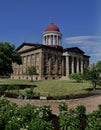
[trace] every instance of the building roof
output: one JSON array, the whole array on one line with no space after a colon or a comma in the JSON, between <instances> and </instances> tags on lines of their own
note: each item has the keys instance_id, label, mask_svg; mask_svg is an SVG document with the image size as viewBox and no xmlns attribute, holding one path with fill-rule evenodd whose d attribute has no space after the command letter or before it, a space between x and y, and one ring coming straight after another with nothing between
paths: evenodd
<instances>
[{"instance_id":1,"label":"building roof","mask_svg":"<svg viewBox=\"0 0 101 130\"><path fill-rule=\"evenodd\" d=\"M70 51L80 53L84 54L84 51L83 51L77 47L73 47L69 48L65 48L63 51L63 52Z\"/></svg>"},{"instance_id":2,"label":"building roof","mask_svg":"<svg viewBox=\"0 0 101 130\"><path fill-rule=\"evenodd\" d=\"M55 31L60 32L59 27L53 23L51 23L46 27L45 32L50 31Z\"/></svg>"},{"instance_id":3,"label":"building roof","mask_svg":"<svg viewBox=\"0 0 101 130\"><path fill-rule=\"evenodd\" d=\"M41 45L38 43L27 43L25 42L21 44L16 50L16 51L20 50L23 46L28 46L35 47L39 47Z\"/></svg>"},{"instance_id":4,"label":"building roof","mask_svg":"<svg viewBox=\"0 0 101 130\"><path fill-rule=\"evenodd\" d=\"M15 50L19 52L19 53L23 53L27 52L41 48L45 48L53 50L61 51L62 53L63 49L61 47L57 47L56 45L56 47L52 46L49 46L37 43L23 43ZM26 45L27 47L28 48L24 48ZM22 49L23 47L24 49Z\"/></svg>"}]
</instances>

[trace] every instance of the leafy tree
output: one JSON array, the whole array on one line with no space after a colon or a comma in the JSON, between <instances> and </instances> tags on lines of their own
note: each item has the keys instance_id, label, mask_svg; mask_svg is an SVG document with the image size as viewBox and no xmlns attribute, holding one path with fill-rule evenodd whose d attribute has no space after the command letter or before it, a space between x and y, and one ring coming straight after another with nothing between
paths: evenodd
<instances>
[{"instance_id":1,"label":"leafy tree","mask_svg":"<svg viewBox=\"0 0 101 130\"><path fill-rule=\"evenodd\" d=\"M101 73L101 61L98 61L96 65L96 69L100 72L98 73Z\"/></svg>"},{"instance_id":2,"label":"leafy tree","mask_svg":"<svg viewBox=\"0 0 101 130\"><path fill-rule=\"evenodd\" d=\"M31 66L27 68L27 74L30 76L31 80L32 82L33 80L33 75L34 75L38 74L36 72L36 67L35 66Z\"/></svg>"},{"instance_id":3,"label":"leafy tree","mask_svg":"<svg viewBox=\"0 0 101 130\"><path fill-rule=\"evenodd\" d=\"M20 54L15 50L15 46L10 44L11 43L4 42L6 43L0 43L0 75L4 76L7 75L8 75L13 72L12 67L12 62L16 62L17 64L21 64L22 63Z\"/></svg>"},{"instance_id":4,"label":"leafy tree","mask_svg":"<svg viewBox=\"0 0 101 130\"><path fill-rule=\"evenodd\" d=\"M93 85L93 89L96 89L96 86L100 79L99 72L96 66L97 65L93 65L93 66L86 69L84 73L84 76L85 80L91 81L92 85Z\"/></svg>"}]
</instances>

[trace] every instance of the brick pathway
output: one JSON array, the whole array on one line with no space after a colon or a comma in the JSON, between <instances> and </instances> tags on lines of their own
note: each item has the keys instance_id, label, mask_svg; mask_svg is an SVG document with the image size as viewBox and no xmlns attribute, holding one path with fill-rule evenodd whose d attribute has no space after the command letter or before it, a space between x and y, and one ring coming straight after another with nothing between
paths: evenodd
<instances>
[{"instance_id":1,"label":"brick pathway","mask_svg":"<svg viewBox=\"0 0 101 130\"><path fill-rule=\"evenodd\" d=\"M9 100L12 102L13 102L20 106L23 105L27 104L28 103L32 104L33 105L39 106L46 105L50 105L53 113L58 115L59 114L59 110L58 109L59 103L63 101L67 103L69 109L70 108L74 108L78 105L84 105L86 108L87 113L93 112L92 111L97 109L99 104L101 104L101 95L97 95L99 96L93 96L85 98L76 99L72 100L23 100L11 98L6 98Z\"/></svg>"}]
</instances>

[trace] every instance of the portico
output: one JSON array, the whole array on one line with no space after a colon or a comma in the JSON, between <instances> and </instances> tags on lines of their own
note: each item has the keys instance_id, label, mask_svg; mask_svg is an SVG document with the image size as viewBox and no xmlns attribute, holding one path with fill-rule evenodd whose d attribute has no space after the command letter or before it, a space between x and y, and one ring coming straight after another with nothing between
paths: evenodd
<instances>
[{"instance_id":1,"label":"portico","mask_svg":"<svg viewBox=\"0 0 101 130\"><path fill-rule=\"evenodd\" d=\"M70 48L64 49L63 55L67 58L65 58L66 62L66 76L69 76L69 74L78 73L83 73L84 69L84 68L88 67L85 65L84 54L84 52L78 48L76 47L72 47L74 48Z\"/></svg>"}]
</instances>

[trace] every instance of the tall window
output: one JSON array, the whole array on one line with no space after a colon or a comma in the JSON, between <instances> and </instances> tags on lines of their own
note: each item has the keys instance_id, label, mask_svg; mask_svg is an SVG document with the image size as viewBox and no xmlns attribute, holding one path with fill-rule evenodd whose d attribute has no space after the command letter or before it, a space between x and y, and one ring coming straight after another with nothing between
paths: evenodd
<instances>
[{"instance_id":1,"label":"tall window","mask_svg":"<svg viewBox=\"0 0 101 130\"><path fill-rule=\"evenodd\" d=\"M48 61L48 54L44 54L44 61Z\"/></svg>"},{"instance_id":2,"label":"tall window","mask_svg":"<svg viewBox=\"0 0 101 130\"><path fill-rule=\"evenodd\" d=\"M62 60L61 56L59 56L58 59L58 63L60 64Z\"/></svg>"},{"instance_id":3,"label":"tall window","mask_svg":"<svg viewBox=\"0 0 101 130\"><path fill-rule=\"evenodd\" d=\"M55 61L55 55L52 55L51 60L54 64Z\"/></svg>"},{"instance_id":4,"label":"tall window","mask_svg":"<svg viewBox=\"0 0 101 130\"><path fill-rule=\"evenodd\" d=\"M51 35L51 43L53 46L53 35Z\"/></svg>"},{"instance_id":5,"label":"tall window","mask_svg":"<svg viewBox=\"0 0 101 130\"><path fill-rule=\"evenodd\" d=\"M59 66L58 70L58 74L61 74L61 68Z\"/></svg>"},{"instance_id":6,"label":"tall window","mask_svg":"<svg viewBox=\"0 0 101 130\"><path fill-rule=\"evenodd\" d=\"M52 67L51 74L55 74L55 67Z\"/></svg>"},{"instance_id":7,"label":"tall window","mask_svg":"<svg viewBox=\"0 0 101 130\"><path fill-rule=\"evenodd\" d=\"M44 74L48 74L48 66L45 66L44 69Z\"/></svg>"}]
</instances>

